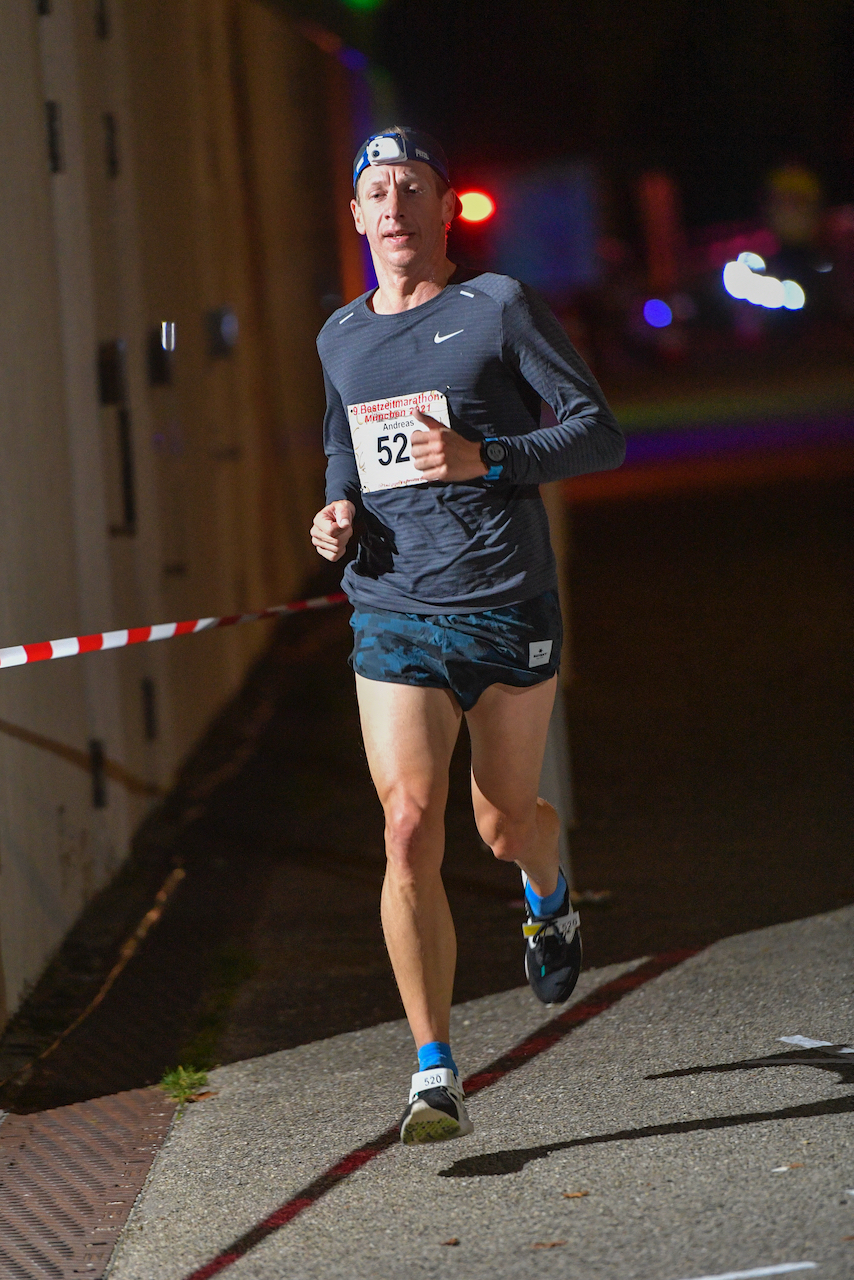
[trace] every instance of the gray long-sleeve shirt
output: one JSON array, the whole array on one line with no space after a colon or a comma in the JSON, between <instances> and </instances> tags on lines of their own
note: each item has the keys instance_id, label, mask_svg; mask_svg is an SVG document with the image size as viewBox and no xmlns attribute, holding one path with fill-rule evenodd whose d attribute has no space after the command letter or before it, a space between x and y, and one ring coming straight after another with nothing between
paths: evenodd
<instances>
[{"instance_id":1,"label":"gray long-sleeve shirt","mask_svg":"<svg viewBox=\"0 0 854 1280\"><path fill-rule=\"evenodd\" d=\"M550 309L536 292L510 277L487 273L467 279L458 273L438 296L414 309L380 316L367 306L368 293L330 316L317 339L327 391L324 442L327 459L326 502L349 498L362 513L359 554L345 569L342 586L357 605L424 614L480 611L528 600L556 586L556 571L539 484L621 465L625 452L624 438L595 380ZM510 450L500 479L429 483L362 493L346 406L437 389L447 397L451 427L470 440L495 437ZM557 425L540 426L541 399L553 409Z\"/></svg>"}]
</instances>

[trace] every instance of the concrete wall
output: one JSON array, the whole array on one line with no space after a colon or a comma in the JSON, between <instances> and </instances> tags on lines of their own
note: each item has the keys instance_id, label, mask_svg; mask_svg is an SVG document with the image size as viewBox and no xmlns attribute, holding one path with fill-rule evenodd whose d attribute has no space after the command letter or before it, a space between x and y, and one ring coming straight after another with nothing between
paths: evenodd
<instances>
[{"instance_id":1,"label":"concrete wall","mask_svg":"<svg viewBox=\"0 0 854 1280\"><path fill-rule=\"evenodd\" d=\"M322 492L322 385L313 340L325 316L321 299L341 291L339 262L354 261L332 198L341 104L328 93L341 71L284 16L253 0L50 0L5 0L0 6L0 297L0 646L129 625L235 612L296 597L314 564L306 528ZM240 680L267 633L259 626L3 671L0 680L0 1024L35 980L88 899L116 870L154 789L168 787L175 768ZM123 343L125 380L119 403L101 404L96 360L100 344ZM126 782L108 781L105 807L95 807L86 753L92 738L125 770ZM177 326L170 384L150 380L149 337L164 320ZM239 327L234 347L212 348L208 313L231 308ZM135 521L128 526L121 431L132 450ZM55 121L53 155L48 145L47 110ZM143 681L156 719L144 716Z\"/></svg>"}]
</instances>

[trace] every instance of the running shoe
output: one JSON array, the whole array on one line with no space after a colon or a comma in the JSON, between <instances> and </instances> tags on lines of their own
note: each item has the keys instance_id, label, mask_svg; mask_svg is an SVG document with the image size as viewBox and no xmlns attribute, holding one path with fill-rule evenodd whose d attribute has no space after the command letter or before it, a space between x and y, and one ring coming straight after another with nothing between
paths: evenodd
<instances>
[{"instance_id":1,"label":"running shoe","mask_svg":"<svg viewBox=\"0 0 854 1280\"><path fill-rule=\"evenodd\" d=\"M465 1136L473 1132L473 1126L465 1109L463 1089L457 1076L449 1068L436 1068L413 1075L408 1105L401 1120L400 1135L402 1143L409 1145L435 1142Z\"/></svg>"},{"instance_id":2,"label":"running shoe","mask_svg":"<svg viewBox=\"0 0 854 1280\"><path fill-rule=\"evenodd\" d=\"M525 970L528 981L535 995L545 1004L562 1003L568 999L576 984L581 970L582 950L579 915L571 909L568 889L561 906L553 915L539 917L534 914L526 896L524 903L527 918L521 929L525 938Z\"/></svg>"}]
</instances>

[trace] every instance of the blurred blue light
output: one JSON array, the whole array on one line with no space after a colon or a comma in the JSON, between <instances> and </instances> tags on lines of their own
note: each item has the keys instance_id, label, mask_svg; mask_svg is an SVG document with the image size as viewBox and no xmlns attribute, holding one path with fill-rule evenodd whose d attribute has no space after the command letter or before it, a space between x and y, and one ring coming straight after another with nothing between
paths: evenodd
<instances>
[{"instance_id":1,"label":"blurred blue light","mask_svg":"<svg viewBox=\"0 0 854 1280\"><path fill-rule=\"evenodd\" d=\"M671 309L665 302L659 299L650 299L645 304L643 310L643 317L649 325L655 328L662 328L667 326L672 322L673 316Z\"/></svg>"},{"instance_id":2,"label":"blurred blue light","mask_svg":"<svg viewBox=\"0 0 854 1280\"><path fill-rule=\"evenodd\" d=\"M603 264L596 250L599 238L598 185L594 171L587 162L563 161L520 170L483 172L482 177L497 209L497 215L482 225L488 238L487 251L491 269L521 280L545 294L552 305L561 308L569 304L579 290L596 284Z\"/></svg>"},{"instance_id":3,"label":"blurred blue light","mask_svg":"<svg viewBox=\"0 0 854 1280\"><path fill-rule=\"evenodd\" d=\"M337 56L338 61L350 71L358 73L366 71L369 65L369 60L365 54L355 48L344 46L338 51Z\"/></svg>"}]
</instances>

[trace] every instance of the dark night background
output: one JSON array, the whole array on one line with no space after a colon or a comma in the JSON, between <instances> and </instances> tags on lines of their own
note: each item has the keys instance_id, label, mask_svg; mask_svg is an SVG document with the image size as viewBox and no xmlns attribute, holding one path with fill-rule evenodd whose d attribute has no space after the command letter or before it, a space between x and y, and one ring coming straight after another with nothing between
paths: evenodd
<instances>
[{"instance_id":1,"label":"dark night background","mask_svg":"<svg viewBox=\"0 0 854 1280\"><path fill-rule=\"evenodd\" d=\"M460 183L476 180L483 165L540 161L571 154L598 160L617 192L615 218L626 217L620 195L641 168L664 166L681 185L689 227L754 216L764 176L773 165L796 158L818 172L830 203L849 201L854 193L854 4L845 0L673 0L599 0L594 4L551 3L547 0L497 4L487 0L394 0L374 13L376 58L392 74L403 123L418 123L443 139Z\"/></svg>"}]
</instances>

